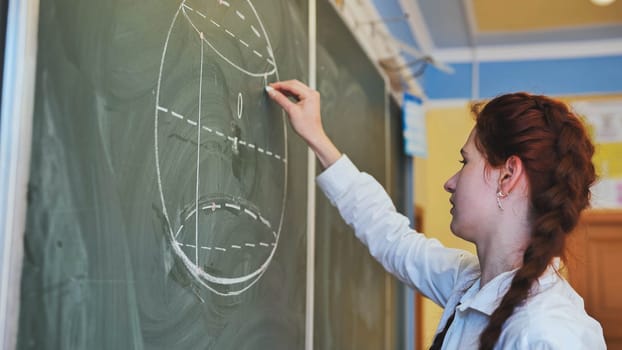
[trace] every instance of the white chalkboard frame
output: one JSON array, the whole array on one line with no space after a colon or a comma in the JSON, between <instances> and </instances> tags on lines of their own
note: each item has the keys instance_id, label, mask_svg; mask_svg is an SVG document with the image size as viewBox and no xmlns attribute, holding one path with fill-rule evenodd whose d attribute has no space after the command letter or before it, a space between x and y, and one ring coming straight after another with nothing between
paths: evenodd
<instances>
[{"instance_id":1,"label":"white chalkboard frame","mask_svg":"<svg viewBox=\"0 0 622 350\"><path fill-rule=\"evenodd\" d=\"M1 115L0 120L0 182L0 349L15 349L18 326L20 287L23 251L23 240L27 199L27 186L29 175L36 63L39 0L9 0L7 21Z\"/></svg>"}]
</instances>

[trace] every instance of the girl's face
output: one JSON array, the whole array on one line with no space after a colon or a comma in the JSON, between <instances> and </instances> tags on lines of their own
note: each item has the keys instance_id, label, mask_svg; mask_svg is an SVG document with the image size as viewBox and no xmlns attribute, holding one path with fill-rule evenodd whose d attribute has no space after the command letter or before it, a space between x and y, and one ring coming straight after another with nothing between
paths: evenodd
<instances>
[{"instance_id":1,"label":"girl's face","mask_svg":"<svg viewBox=\"0 0 622 350\"><path fill-rule=\"evenodd\" d=\"M494 227L496 214L499 210L496 201L497 182L495 180L498 172L489 166L485 157L477 148L475 144L475 129L470 134L466 143L460 151L462 167L445 183L444 189L451 194L450 199L452 220L450 226L452 232L457 236L474 243L491 232Z\"/></svg>"}]
</instances>

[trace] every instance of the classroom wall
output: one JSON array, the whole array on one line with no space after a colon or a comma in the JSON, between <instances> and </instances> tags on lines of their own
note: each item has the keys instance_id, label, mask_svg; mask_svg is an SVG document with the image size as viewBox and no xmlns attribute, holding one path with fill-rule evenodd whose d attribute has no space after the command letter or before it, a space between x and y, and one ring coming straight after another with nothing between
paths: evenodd
<instances>
[{"instance_id":1,"label":"classroom wall","mask_svg":"<svg viewBox=\"0 0 622 350\"><path fill-rule=\"evenodd\" d=\"M438 239L445 245L468 250L474 252L474 245L454 236L449 230L450 216L449 194L443 190L443 183L458 170L460 157L459 150L464 144L474 123L470 113L468 102L450 107L441 107L429 109L426 113L426 120L428 144L428 159L415 159L415 204L424 209L423 221L425 234ZM421 328L424 348L428 347L432 341L443 309L425 298L422 305L423 324Z\"/></svg>"},{"instance_id":2,"label":"classroom wall","mask_svg":"<svg viewBox=\"0 0 622 350\"><path fill-rule=\"evenodd\" d=\"M452 105L431 107L426 111L427 135L429 151L427 159L416 158L415 163L415 204L424 209L424 233L430 237L437 238L446 246L462 249L475 253L474 245L456 237L449 231L450 217L449 194L443 190L443 183L458 170L460 165L458 161L460 157L459 150L463 145L470 131L474 124L474 120L470 111L470 103L466 100ZM423 322L422 329L423 345L426 349L431 344L443 309L427 299L423 299L422 308ZM569 104L581 101L591 101L622 100L622 94L612 95L573 96L558 97Z\"/></svg>"}]
</instances>

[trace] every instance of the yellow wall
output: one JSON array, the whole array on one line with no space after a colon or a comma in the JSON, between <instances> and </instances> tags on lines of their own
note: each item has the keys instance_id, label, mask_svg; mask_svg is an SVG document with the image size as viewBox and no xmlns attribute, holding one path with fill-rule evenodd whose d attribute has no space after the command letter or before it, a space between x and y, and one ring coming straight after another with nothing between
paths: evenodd
<instances>
[{"instance_id":1,"label":"yellow wall","mask_svg":"<svg viewBox=\"0 0 622 350\"><path fill-rule=\"evenodd\" d=\"M474 123L468 104L447 108L436 108L426 112L426 121L428 145L428 159L415 159L415 204L424 209L423 221L425 234L439 239L445 245L474 251L473 245L454 236L449 229L450 213L449 194L443 190L443 183L458 170L460 166L459 161L461 157L459 151L464 144ZM424 348L428 348L431 343L442 312L442 309L427 299L424 299L422 307L424 322L422 327Z\"/></svg>"},{"instance_id":2,"label":"yellow wall","mask_svg":"<svg viewBox=\"0 0 622 350\"><path fill-rule=\"evenodd\" d=\"M443 183L458 170L460 165L458 161L460 157L459 150L463 145L474 123L470 110L470 107L466 101L463 105L430 109L426 112L427 134L429 151L427 159L415 158L415 204L424 210L423 224L425 234L438 239L447 246L469 250L474 253L474 245L453 236L449 229L450 217L449 194L443 190ZM431 343L443 309L425 298L422 307L422 312L424 321L422 327L423 345L427 349ZM607 96L573 97L560 98L567 103L586 101L622 99L622 95L611 95Z\"/></svg>"}]
</instances>

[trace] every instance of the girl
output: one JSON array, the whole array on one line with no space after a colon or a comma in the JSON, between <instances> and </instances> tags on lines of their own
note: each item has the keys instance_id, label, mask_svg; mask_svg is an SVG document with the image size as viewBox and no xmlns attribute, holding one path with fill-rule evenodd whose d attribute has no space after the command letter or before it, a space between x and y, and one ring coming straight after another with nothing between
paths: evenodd
<instances>
[{"instance_id":1,"label":"girl","mask_svg":"<svg viewBox=\"0 0 622 350\"><path fill-rule=\"evenodd\" d=\"M497 97L481 108L475 107L476 123L460 153L462 168L446 182L444 188L450 195L451 230L455 235L476 244L477 257L467 252L443 247L437 240L429 239L409 228L408 219L397 213L385 190L369 175L361 172L338 150L325 133L321 123L319 94L297 80L273 83L267 89L270 97L284 108L295 131L307 142L325 169L317 178L318 184L359 238L382 265L401 280L445 308L431 349L606 349L601 326L584 311L582 299L558 273L559 261L563 257L565 239L576 225L581 211L589 204L590 186L596 178L591 158L595 150L580 121L562 103L543 96L518 93ZM286 95L297 97L298 103L291 102Z\"/></svg>"}]
</instances>

